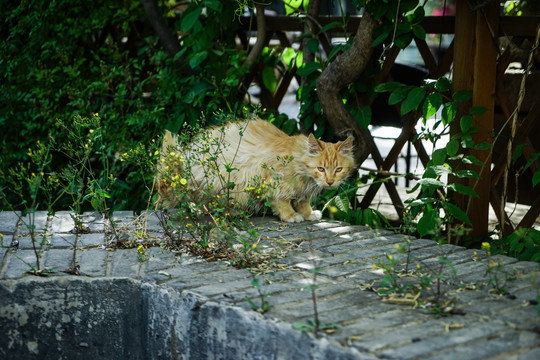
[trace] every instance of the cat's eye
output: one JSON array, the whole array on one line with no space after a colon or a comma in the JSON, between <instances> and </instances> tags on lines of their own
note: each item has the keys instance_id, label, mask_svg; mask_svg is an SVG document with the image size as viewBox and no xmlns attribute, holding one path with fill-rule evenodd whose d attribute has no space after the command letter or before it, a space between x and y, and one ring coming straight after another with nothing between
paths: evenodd
<instances>
[{"instance_id":1,"label":"cat's eye","mask_svg":"<svg viewBox=\"0 0 540 360\"><path fill-rule=\"evenodd\" d=\"M342 167L337 167L335 170L336 173L338 173L342 171L343 170Z\"/></svg>"},{"instance_id":2,"label":"cat's eye","mask_svg":"<svg viewBox=\"0 0 540 360\"><path fill-rule=\"evenodd\" d=\"M325 172L325 168L323 167L317 167L317 170L320 172Z\"/></svg>"}]
</instances>

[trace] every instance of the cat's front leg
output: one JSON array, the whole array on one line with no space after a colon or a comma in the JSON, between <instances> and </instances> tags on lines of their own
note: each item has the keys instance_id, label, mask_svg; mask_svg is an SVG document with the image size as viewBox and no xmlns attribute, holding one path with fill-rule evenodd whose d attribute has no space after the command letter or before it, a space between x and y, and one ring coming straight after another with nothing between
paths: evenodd
<instances>
[{"instance_id":1,"label":"cat's front leg","mask_svg":"<svg viewBox=\"0 0 540 360\"><path fill-rule=\"evenodd\" d=\"M274 214L278 215L282 221L294 223L295 222L301 222L305 219L301 214L297 213L293 208L289 200L275 199L270 200Z\"/></svg>"},{"instance_id":2,"label":"cat's front leg","mask_svg":"<svg viewBox=\"0 0 540 360\"><path fill-rule=\"evenodd\" d=\"M297 201L294 201L293 205L296 210L297 211L302 215L305 220L310 220L312 221L321 219L322 215L321 211L315 210L315 211L311 208L309 200L301 200Z\"/></svg>"}]
</instances>

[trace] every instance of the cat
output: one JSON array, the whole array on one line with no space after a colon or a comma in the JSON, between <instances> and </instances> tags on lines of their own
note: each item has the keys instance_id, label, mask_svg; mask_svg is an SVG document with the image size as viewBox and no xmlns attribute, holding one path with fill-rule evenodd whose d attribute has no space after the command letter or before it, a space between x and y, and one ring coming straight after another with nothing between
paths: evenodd
<instances>
[{"instance_id":1,"label":"cat","mask_svg":"<svg viewBox=\"0 0 540 360\"><path fill-rule=\"evenodd\" d=\"M191 171L187 187L211 189L217 195L223 192L228 184L234 183L234 191L230 191L231 197L243 207L255 212L261 210L267 198L275 215L285 222L300 222L306 220L320 220L322 213L311 208L311 200L324 189L337 187L356 168L353 153L353 139L350 135L346 140L335 143L324 142L315 138L313 134L289 136L271 123L261 119L253 119L241 122L231 122L219 127L210 128L204 135L195 138L181 156L175 136L166 131L162 147L162 159L173 151L186 162L175 166L185 166L189 163ZM164 205L171 208L175 205L169 182L158 174L157 188ZM264 188L265 194L254 199L254 188ZM161 160L160 171L166 166L167 161ZM258 184L252 187L253 179L258 179ZM209 171L209 166L214 166L214 172ZM190 158L198 160L189 162Z\"/></svg>"}]
</instances>

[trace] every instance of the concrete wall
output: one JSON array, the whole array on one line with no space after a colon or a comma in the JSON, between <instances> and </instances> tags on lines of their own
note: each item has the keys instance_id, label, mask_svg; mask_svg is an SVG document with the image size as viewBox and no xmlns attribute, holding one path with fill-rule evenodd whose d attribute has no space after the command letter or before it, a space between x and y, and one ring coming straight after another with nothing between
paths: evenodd
<instances>
[{"instance_id":1,"label":"concrete wall","mask_svg":"<svg viewBox=\"0 0 540 360\"><path fill-rule=\"evenodd\" d=\"M37 278L29 277L18 281L0 281L0 359L214 359L357 359L362 357L356 350L343 348L324 339L316 340L310 335L294 330L287 324L269 319L255 312L217 303L189 291L178 293L169 288L124 278L91 279L82 277L73 279L61 278Z\"/></svg>"}]
</instances>

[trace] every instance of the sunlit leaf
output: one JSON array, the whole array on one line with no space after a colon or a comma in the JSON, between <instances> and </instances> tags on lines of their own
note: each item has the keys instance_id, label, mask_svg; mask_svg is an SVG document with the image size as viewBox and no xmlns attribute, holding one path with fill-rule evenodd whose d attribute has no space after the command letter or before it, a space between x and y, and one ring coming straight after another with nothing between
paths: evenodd
<instances>
[{"instance_id":1,"label":"sunlit leaf","mask_svg":"<svg viewBox=\"0 0 540 360\"><path fill-rule=\"evenodd\" d=\"M423 105L423 115L425 119L428 119L435 115L442 104L442 97L440 94L436 93L431 93L433 94L428 95Z\"/></svg>"},{"instance_id":2,"label":"sunlit leaf","mask_svg":"<svg viewBox=\"0 0 540 360\"><path fill-rule=\"evenodd\" d=\"M415 110L425 97L425 91L424 89L420 87L415 87L417 88L414 88L408 93L407 98L403 102L401 106L401 115L404 115L413 110Z\"/></svg>"}]
</instances>

